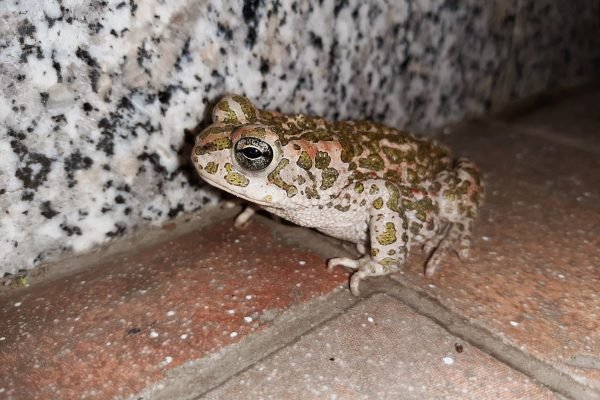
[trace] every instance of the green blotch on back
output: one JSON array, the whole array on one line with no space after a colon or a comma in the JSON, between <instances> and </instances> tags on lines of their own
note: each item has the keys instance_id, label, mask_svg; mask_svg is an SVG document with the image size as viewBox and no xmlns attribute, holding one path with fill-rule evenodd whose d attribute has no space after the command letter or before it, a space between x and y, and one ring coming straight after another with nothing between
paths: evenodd
<instances>
[{"instance_id":1,"label":"green blotch on back","mask_svg":"<svg viewBox=\"0 0 600 400\"><path fill-rule=\"evenodd\" d=\"M301 134L300 138L304 140L310 141L314 143L317 143L325 141L330 141L334 139L333 135L329 132L323 129L316 129L314 130L310 130L305 132ZM295 127L298 132L302 132L299 127Z\"/></svg>"},{"instance_id":2,"label":"green blotch on back","mask_svg":"<svg viewBox=\"0 0 600 400\"><path fill-rule=\"evenodd\" d=\"M384 153L391 162L396 163L400 162L402 158L402 152L398 149L386 146L383 146L382 149Z\"/></svg>"},{"instance_id":3,"label":"green blotch on back","mask_svg":"<svg viewBox=\"0 0 600 400\"><path fill-rule=\"evenodd\" d=\"M420 180L418 175L416 171L412 169L408 168L407 171L407 179L409 183L414 183L412 184L419 183Z\"/></svg>"},{"instance_id":4,"label":"green blotch on back","mask_svg":"<svg viewBox=\"0 0 600 400\"><path fill-rule=\"evenodd\" d=\"M386 206L391 210L398 212L402 211L401 210L400 203L400 194L397 186L390 182L386 181L385 184L388 191L389 195L388 201L386 202Z\"/></svg>"},{"instance_id":5,"label":"green blotch on back","mask_svg":"<svg viewBox=\"0 0 600 400\"><path fill-rule=\"evenodd\" d=\"M320 169L324 169L328 167L331 161L331 158L328 153L320 151L318 151L316 156L315 157L315 164L316 168Z\"/></svg>"},{"instance_id":6,"label":"green blotch on back","mask_svg":"<svg viewBox=\"0 0 600 400\"><path fill-rule=\"evenodd\" d=\"M356 182L358 183L355 183L354 190L356 193L363 193L364 189L364 185L360 182Z\"/></svg>"},{"instance_id":7,"label":"green blotch on back","mask_svg":"<svg viewBox=\"0 0 600 400\"><path fill-rule=\"evenodd\" d=\"M389 170L384 173L384 179L390 180L396 182L402 182L402 178L400 173L398 171L394 170Z\"/></svg>"},{"instance_id":8,"label":"green blotch on back","mask_svg":"<svg viewBox=\"0 0 600 400\"><path fill-rule=\"evenodd\" d=\"M299 128L303 130L312 130L316 128L318 119L307 115L301 114L296 117L296 123Z\"/></svg>"},{"instance_id":9,"label":"green blotch on back","mask_svg":"<svg viewBox=\"0 0 600 400\"><path fill-rule=\"evenodd\" d=\"M331 188L337 179L339 175L339 173L336 169L332 168L327 168L322 171L322 177L320 189L325 190Z\"/></svg>"},{"instance_id":10,"label":"green blotch on back","mask_svg":"<svg viewBox=\"0 0 600 400\"><path fill-rule=\"evenodd\" d=\"M372 154L367 157L359 159L359 166L363 168L372 170L377 171L381 171L384 167L384 161L380 155L376 154Z\"/></svg>"},{"instance_id":11,"label":"green blotch on back","mask_svg":"<svg viewBox=\"0 0 600 400\"><path fill-rule=\"evenodd\" d=\"M298 166L305 170L310 170L312 167L312 160L306 151L302 151L296 163Z\"/></svg>"}]
</instances>

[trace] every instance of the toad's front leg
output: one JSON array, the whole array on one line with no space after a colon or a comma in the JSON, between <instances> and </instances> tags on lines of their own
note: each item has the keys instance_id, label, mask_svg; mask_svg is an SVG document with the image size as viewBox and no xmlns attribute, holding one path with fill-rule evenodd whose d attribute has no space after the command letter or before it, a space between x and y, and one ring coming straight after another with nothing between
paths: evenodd
<instances>
[{"instance_id":1,"label":"toad's front leg","mask_svg":"<svg viewBox=\"0 0 600 400\"><path fill-rule=\"evenodd\" d=\"M360 281L368 277L385 275L397 271L406 261L408 253L410 238L407 231L408 223L403 213L388 208L389 202L380 197L375 200L375 207L371 208L369 225L370 239L370 254L357 259L343 258L334 258L328 261L328 270L338 265L355 269L350 281L350 287L352 294L356 296L360 295L359 286Z\"/></svg>"}]
</instances>

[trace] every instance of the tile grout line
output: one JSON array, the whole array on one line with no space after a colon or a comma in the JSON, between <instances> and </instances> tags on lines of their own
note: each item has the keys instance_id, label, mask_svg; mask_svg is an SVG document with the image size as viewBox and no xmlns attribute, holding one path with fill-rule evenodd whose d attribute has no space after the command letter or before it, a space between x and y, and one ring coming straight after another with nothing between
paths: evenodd
<instances>
[{"instance_id":1,"label":"tile grout line","mask_svg":"<svg viewBox=\"0 0 600 400\"><path fill-rule=\"evenodd\" d=\"M600 392L594 389L581 384L571 377L558 370L551 365L532 356L512 345L504 343L502 339L485 328L472 324L465 318L451 311L435 299L423 292L410 288L403 283L386 277L365 284L365 295L369 296L379 293L386 294L399 300L411 307L415 312L432 320L451 334L464 340L487 354L560 394L577 400L597 400L600 396Z\"/></svg>"},{"instance_id":2,"label":"tile grout line","mask_svg":"<svg viewBox=\"0 0 600 400\"><path fill-rule=\"evenodd\" d=\"M315 298L310 301L287 310L268 327L247 337L240 342L223 348L219 351L198 360L192 361L178 367L168 372L166 379L135 395L128 397L128 400L141 399L166 400L200 400L205 395L256 364L297 342L300 338L338 316L364 299L351 296L347 290L338 290L331 294Z\"/></svg>"},{"instance_id":3,"label":"tile grout line","mask_svg":"<svg viewBox=\"0 0 600 400\"><path fill-rule=\"evenodd\" d=\"M273 324L263 330L250 335L238 343L227 346L218 351L200 359L188 362L168 372L166 378L141 392L127 399L132 400L136 399L171 400L196 400L243 372L262 360L297 342L300 338L338 316L364 299L352 296L349 291L336 289L332 292L320 296L286 310L274 320ZM334 253L349 255L353 253L340 246L338 242L310 229L282 224L262 215L255 215L252 220L268 227L275 236L275 239L323 255Z\"/></svg>"},{"instance_id":4,"label":"tile grout line","mask_svg":"<svg viewBox=\"0 0 600 400\"><path fill-rule=\"evenodd\" d=\"M323 325L352 307L378 293L386 294L409 306L417 313L433 321L451 334L464 340L494 358L556 392L567 397L585 400L597 399L600 394L595 390L579 383L550 365L508 344L485 328L474 325L458 314L454 313L426 293L418 291L390 278L380 278L363 282L363 295L355 299L345 290L333 294L326 299L318 298L308 303L286 311L284 316L268 328L241 344L242 350L235 345L226 348L221 352L197 361L196 370L188 379L198 380L200 376L209 376L209 380L202 391L196 390L193 396L185 399L197 400L260 361L276 353L298 341L301 337ZM265 224L275 230L301 229L316 240L301 241L303 247L323 254L333 247L339 252L349 254L348 250L330 242L315 248L315 242L322 240L321 234L305 228L295 228L283 226L265 217L259 217L261 223ZM254 354L239 364L238 352L246 350ZM157 392L153 399L184 399L180 396L165 396ZM346 297L352 298L341 306L335 304ZM172 371L172 375L190 374L190 372ZM233 366L229 373L218 372ZM294 244L295 239L285 240Z\"/></svg>"}]
</instances>

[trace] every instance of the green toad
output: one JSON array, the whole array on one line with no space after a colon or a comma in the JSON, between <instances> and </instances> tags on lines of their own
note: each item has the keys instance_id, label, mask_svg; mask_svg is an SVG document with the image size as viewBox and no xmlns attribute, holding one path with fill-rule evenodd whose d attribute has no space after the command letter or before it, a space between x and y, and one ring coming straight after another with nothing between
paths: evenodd
<instances>
[{"instance_id":1,"label":"green toad","mask_svg":"<svg viewBox=\"0 0 600 400\"><path fill-rule=\"evenodd\" d=\"M406 262L411 244L423 244L429 256L425 269L427 277L432 275L449 249L455 249L460 257L468 257L473 222L483 201L484 187L477 167L467 159L452 159L448 150L432 141L416 137L409 133L366 121L331 121L307 115L286 115L258 109L245 97L232 95L219 100L213 111L213 123L198 136L192 157L199 174L209 183L257 205L296 224L314 228L334 237L354 242L363 256L359 259L335 258L328 261L329 269L339 265L355 269L350 281L351 292L358 296L360 280L372 276L385 275L398 270ZM244 212L236 222L243 223L252 213Z\"/></svg>"}]
</instances>

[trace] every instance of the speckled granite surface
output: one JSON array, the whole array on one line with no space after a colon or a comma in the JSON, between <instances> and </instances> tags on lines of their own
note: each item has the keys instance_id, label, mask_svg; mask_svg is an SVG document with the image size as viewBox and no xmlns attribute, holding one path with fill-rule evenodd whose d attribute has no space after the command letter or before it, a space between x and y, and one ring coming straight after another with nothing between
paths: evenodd
<instances>
[{"instance_id":1,"label":"speckled granite surface","mask_svg":"<svg viewBox=\"0 0 600 400\"><path fill-rule=\"evenodd\" d=\"M518 98L598 73L600 62L599 6L597 2L536 0L480 2L447 0L270 2L256 0L208 2L190 1L57 1L5 0L0 3L0 221L0 272L14 272L57 258L66 251L80 251L217 200L218 194L200 185L188 163L192 134L183 132L202 123L208 105L227 92L240 92L254 99L259 105L289 112L317 113L334 118L369 118L421 130L463 117L467 113L480 113Z\"/></svg>"}]
</instances>

